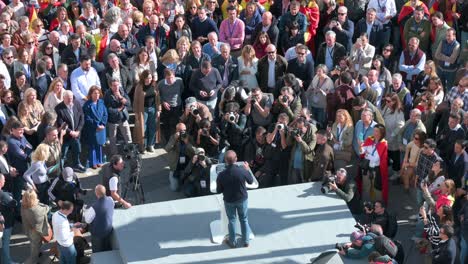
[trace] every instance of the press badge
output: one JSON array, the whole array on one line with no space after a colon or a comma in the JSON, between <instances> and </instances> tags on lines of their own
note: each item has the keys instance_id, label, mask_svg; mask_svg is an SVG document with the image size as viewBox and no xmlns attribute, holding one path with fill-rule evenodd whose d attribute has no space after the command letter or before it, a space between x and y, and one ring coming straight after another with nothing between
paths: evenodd
<instances>
[{"instance_id":1,"label":"press badge","mask_svg":"<svg viewBox=\"0 0 468 264\"><path fill-rule=\"evenodd\" d=\"M407 145L408 144L408 140L404 138L403 139L403 145Z\"/></svg>"},{"instance_id":2,"label":"press badge","mask_svg":"<svg viewBox=\"0 0 468 264\"><path fill-rule=\"evenodd\" d=\"M201 180L200 183L200 184L202 188L206 188L206 181L205 180Z\"/></svg>"},{"instance_id":3,"label":"press badge","mask_svg":"<svg viewBox=\"0 0 468 264\"><path fill-rule=\"evenodd\" d=\"M180 158L179 156L179 163L181 164L185 164L186 160L185 156L181 156Z\"/></svg>"},{"instance_id":4,"label":"press badge","mask_svg":"<svg viewBox=\"0 0 468 264\"><path fill-rule=\"evenodd\" d=\"M450 65L450 63L448 62L444 62L444 66L447 67L451 66Z\"/></svg>"}]
</instances>

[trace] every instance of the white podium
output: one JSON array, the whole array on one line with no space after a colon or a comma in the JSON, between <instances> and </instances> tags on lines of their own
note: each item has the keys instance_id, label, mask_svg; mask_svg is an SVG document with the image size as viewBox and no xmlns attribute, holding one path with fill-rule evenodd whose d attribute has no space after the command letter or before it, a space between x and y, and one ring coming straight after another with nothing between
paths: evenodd
<instances>
[{"instance_id":1,"label":"white podium","mask_svg":"<svg viewBox=\"0 0 468 264\"><path fill-rule=\"evenodd\" d=\"M211 222L210 227L213 242L217 244L221 244L225 238L229 233L228 228L228 220L222 196L218 194L217 198L219 205L220 214L220 218ZM210 170L210 191L213 193L217 193L217 184L216 182L218 174L225 169L225 163L221 163L212 166ZM253 174L249 168L249 171L255 181L251 184L246 183L246 187L249 189L254 189L258 188L259 184L256 178ZM236 225L236 231L239 236L241 231L240 225L239 218L237 218ZM254 239L254 232L250 229L251 230L250 234L249 239ZM239 166L244 166L244 162L237 162L236 165Z\"/></svg>"}]
</instances>

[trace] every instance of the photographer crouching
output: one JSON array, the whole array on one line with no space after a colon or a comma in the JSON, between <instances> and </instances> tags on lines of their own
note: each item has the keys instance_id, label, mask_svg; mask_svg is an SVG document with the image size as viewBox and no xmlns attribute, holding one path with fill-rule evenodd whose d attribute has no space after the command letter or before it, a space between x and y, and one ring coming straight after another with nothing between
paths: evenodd
<instances>
[{"instance_id":1,"label":"photographer crouching","mask_svg":"<svg viewBox=\"0 0 468 264\"><path fill-rule=\"evenodd\" d=\"M210 194L210 189L209 185L210 181L210 169L212 162L210 158L206 156L203 148L198 148L195 150L195 154L185 169L183 176L179 180L182 186L182 190L185 196L190 197L194 197L206 195Z\"/></svg>"},{"instance_id":2,"label":"photographer crouching","mask_svg":"<svg viewBox=\"0 0 468 264\"><path fill-rule=\"evenodd\" d=\"M326 194L330 191L334 191L338 196L346 202L351 213L356 220L358 220L361 213L360 199L360 195L357 191L357 186L353 179L347 177L347 171L343 168L339 168L336 173L336 176L325 176L322 188L322 193Z\"/></svg>"},{"instance_id":3,"label":"photographer crouching","mask_svg":"<svg viewBox=\"0 0 468 264\"><path fill-rule=\"evenodd\" d=\"M377 201L373 203L371 202L364 202L364 217L362 220L362 224L369 226L376 224L380 225L382 227L383 233L385 236L393 239L397 233L398 227L396 217L395 215L389 213L386 209L383 201Z\"/></svg>"},{"instance_id":4,"label":"photographer crouching","mask_svg":"<svg viewBox=\"0 0 468 264\"><path fill-rule=\"evenodd\" d=\"M238 158L242 160L243 148L249 138L244 132L245 127L247 118L244 114L240 112L240 105L236 102L230 102L226 104L225 109L226 111L223 116L220 124L221 136L222 141L221 148L225 147L230 150L234 150L238 154ZM219 160L223 160L222 155Z\"/></svg>"}]
</instances>

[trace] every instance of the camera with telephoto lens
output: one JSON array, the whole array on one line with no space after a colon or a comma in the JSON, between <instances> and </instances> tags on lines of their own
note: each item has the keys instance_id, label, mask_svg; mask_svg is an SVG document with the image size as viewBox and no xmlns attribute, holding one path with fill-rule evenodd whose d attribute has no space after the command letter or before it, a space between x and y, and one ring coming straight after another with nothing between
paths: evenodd
<instances>
[{"instance_id":1,"label":"camera with telephoto lens","mask_svg":"<svg viewBox=\"0 0 468 264\"><path fill-rule=\"evenodd\" d=\"M290 132L291 136L295 137L297 136L301 136L301 132L298 128L294 128L290 130Z\"/></svg>"},{"instance_id":2,"label":"camera with telephoto lens","mask_svg":"<svg viewBox=\"0 0 468 264\"><path fill-rule=\"evenodd\" d=\"M287 103L288 101L288 97L289 96L285 95L284 96L283 95L281 99L283 103Z\"/></svg>"},{"instance_id":3,"label":"camera with telephoto lens","mask_svg":"<svg viewBox=\"0 0 468 264\"><path fill-rule=\"evenodd\" d=\"M229 112L228 116L229 120L229 121L234 122L236 118L235 113L233 112Z\"/></svg>"},{"instance_id":4,"label":"camera with telephoto lens","mask_svg":"<svg viewBox=\"0 0 468 264\"><path fill-rule=\"evenodd\" d=\"M344 246L344 244L336 243L335 245L335 249L337 249L339 251L343 251L347 252L348 248L349 247Z\"/></svg>"},{"instance_id":5,"label":"camera with telephoto lens","mask_svg":"<svg viewBox=\"0 0 468 264\"><path fill-rule=\"evenodd\" d=\"M195 115L199 115L199 111L197 107L195 105L191 105L193 106L190 106L190 111L193 115L197 116Z\"/></svg>"},{"instance_id":6,"label":"camera with telephoto lens","mask_svg":"<svg viewBox=\"0 0 468 264\"><path fill-rule=\"evenodd\" d=\"M198 161L202 162L205 161L206 157L205 155L201 154L199 154L198 157Z\"/></svg>"},{"instance_id":7,"label":"camera with telephoto lens","mask_svg":"<svg viewBox=\"0 0 468 264\"><path fill-rule=\"evenodd\" d=\"M184 130L179 132L179 136L181 140L185 140L188 136L187 132Z\"/></svg>"},{"instance_id":8,"label":"camera with telephoto lens","mask_svg":"<svg viewBox=\"0 0 468 264\"><path fill-rule=\"evenodd\" d=\"M334 175L329 176L325 177L323 182L322 183L321 192L324 194L330 193L331 189L329 185L336 182L336 176Z\"/></svg>"}]
</instances>

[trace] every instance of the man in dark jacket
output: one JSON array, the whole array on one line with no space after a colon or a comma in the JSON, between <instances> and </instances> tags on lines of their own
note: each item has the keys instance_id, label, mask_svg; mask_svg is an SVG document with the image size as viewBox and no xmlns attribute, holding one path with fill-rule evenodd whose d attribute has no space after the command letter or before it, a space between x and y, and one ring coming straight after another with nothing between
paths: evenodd
<instances>
[{"instance_id":1,"label":"man in dark jacket","mask_svg":"<svg viewBox=\"0 0 468 264\"><path fill-rule=\"evenodd\" d=\"M121 87L127 94L131 93L133 88L133 83L132 78L127 68L119 63L120 61L117 55L111 52L107 58L108 65L106 68L105 74L101 75L101 79L102 89L103 93L106 93L110 88L113 77L117 77Z\"/></svg>"},{"instance_id":2,"label":"man in dark jacket","mask_svg":"<svg viewBox=\"0 0 468 264\"><path fill-rule=\"evenodd\" d=\"M47 92L52 81L52 79L49 74L46 73L46 64L43 60L39 60L36 65L36 74L37 74L35 82L34 89L36 90L37 96L37 100L44 102L45 96Z\"/></svg>"},{"instance_id":3,"label":"man in dark jacket","mask_svg":"<svg viewBox=\"0 0 468 264\"><path fill-rule=\"evenodd\" d=\"M440 156L445 160L449 160L450 156L453 152L455 142L458 140L464 139L465 135L465 132L461 126L460 119L459 115L455 114L452 114L449 116L448 127L442 131L437 135L437 144L440 151Z\"/></svg>"},{"instance_id":4,"label":"man in dark jacket","mask_svg":"<svg viewBox=\"0 0 468 264\"><path fill-rule=\"evenodd\" d=\"M119 41L123 50L123 51L126 55L130 57L134 56L139 48L139 44L134 36L130 34L128 27L126 24L120 24L117 33L113 35L112 39L115 39Z\"/></svg>"},{"instance_id":5,"label":"man in dark jacket","mask_svg":"<svg viewBox=\"0 0 468 264\"><path fill-rule=\"evenodd\" d=\"M164 53L167 49L166 31L165 31L164 27L160 26L159 25L159 16L154 14L150 16L148 24L142 28L141 28L137 34L137 39L140 46L145 46L145 40L148 35L149 35L153 36L155 40L155 44L157 48L157 53L160 54L164 54Z\"/></svg>"},{"instance_id":6,"label":"man in dark jacket","mask_svg":"<svg viewBox=\"0 0 468 264\"><path fill-rule=\"evenodd\" d=\"M244 162L244 167L237 166L235 163L237 162L237 156L235 152L230 150L226 152L225 158L226 168L224 171L220 172L217 178L217 193L223 193L223 198L227 216L229 220L229 238L225 242L229 247L233 248L235 247L236 227L236 210L239 217L241 227L243 246L248 248L249 244L250 228L248 222L247 210L248 210L247 204L248 197L246 183L251 184L255 181L254 180L250 172L249 166L247 162Z\"/></svg>"},{"instance_id":7,"label":"man in dark jacket","mask_svg":"<svg viewBox=\"0 0 468 264\"><path fill-rule=\"evenodd\" d=\"M336 33L333 31L328 31L325 35L326 41L320 45L317 55L317 64L325 64L329 69L333 69L337 65L339 64L339 60L346 55L346 48L342 45L340 43L336 43Z\"/></svg>"},{"instance_id":8,"label":"man in dark jacket","mask_svg":"<svg viewBox=\"0 0 468 264\"><path fill-rule=\"evenodd\" d=\"M362 211L360 201L360 196L357 190L357 187L353 179L347 177L347 172L343 167L336 172L336 181L329 184L331 190L335 191L338 196L346 202L350 211L355 219L359 219L358 218Z\"/></svg>"},{"instance_id":9,"label":"man in dark jacket","mask_svg":"<svg viewBox=\"0 0 468 264\"><path fill-rule=\"evenodd\" d=\"M259 23L255 28L252 35L251 43L254 44L255 40L256 40L258 35L262 32L266 32L268 35L270 39L270 43L276 46L278 45L279 31L276 20L273 16L271 12L265 12L262 16L262 23Z\"/></svg>"},{"instance_id":10,"label":"man in dark jacket","mask_svg":"<svg viewBox=\"0 0 468 264\"><path fill-rule=\"evenodd\" d=\"M288 60L287 72L295 75L294 76L302 81L303 90L306 90L309 86L311 82L314 75L314 64L313 60L308 60L307 57L308 47L302 44L300 44L295 47L297 57L289 61Z\"/></svg>"},{"instance_id":11,"label":"man in dark jacket","mask_svg":"<svg viewBox=\"0 0 468 264\"><path fill-rule=\"evenodd\" d=\"M230 52L230 48L228 44L223 43L220 47L221 55L217 56L212 59L212 66L217 69L221 76L222 82L222 88L225 89L234 80L239 80L238 62L236 57L231 56Z\"/></svg>"},{"instance_id":12,"label":"man in dark jacket","mask_svg":"<svg viewBox=\"0 0 468 264\"><path fill-rule=\"evenodd\" d=\"M383 31L383 25L376 18L376 10L373 8L369 8L366 13L366 17L359 20L356 25L354 32L354 36L353 41L360 37L362 33L368 33L369 44L373 46L378 50L380 49L382 33Z\"/></svg>"},{"instance_id":13,"label":"man in dark jacket","mask_svg":"<svg viewBox=\"0 0 468 264\"><path fill-rule=\"evenodd\" d=\"M271 92L275 89L276 83L279 79L285 72L288 64L284 57L277 54L277 50L275 45L269 44L266 49L267 55L262 58L258 61L258 65L257 76L259 86L263 92ZM271 72L270 67L275 67Z\"/></svg>"},{"instance_id":14,"label":"man in dark jacket","mask_svg":"<svg viewBox=\"0 0 468 264\"><path fill-rule=\"evenodd\" d=\"M315 155L312 164L312 168L310 177L310 181L321 181L325 175L330 174L333 169L334 165L334 157L333 148L327 142L327 134L326 130L319 130L316 134L316 146L314 150Z\"/></svg>"},{"instance_id":15,"label":"man in dark jacket","mask_svg":"<svg viewBox=\"0 0 468 264\"><path fill-rule=\"evenodd\" d=\"M452 226L448 224L444 224L441 228L439 232L439 236L441 240L437 248L432 250L431 254L432 256L432 264L452 264L456 263L456 257L457 247L455 242L453 238L454 234L454 230Z\"/></svg>"},{"instance_id":16,"label":"man in dark jacket","mask_svg":"<svg viewBox=\"0 0 468 264\"><path fill-rule=\"evenodd\" d=\"M10 256L10 240L14 224L15 223L14 212L17 205L17 201L13 199L11 194L2 190L5 183L5 179L4 175L0 174L0 216L4 222L0 221L0 225L3 225L3 235L1 239L2 241L2 253L1 255L2 263L12 263Z\"/></svg>"},{"instance_id":17,"label":"man in dark jacket","mask_svg":"<svg viewBox=\"0 0 468 264\"><path fill-rule=\"evenodd\" d=\"M87 52L85 48L81 46L81 41L79 35L75 34L69 37L69 42L70 44L65 48L61 54L61 62L67 65L68 66L69 72L71 72L78 67L79 67L80 59L81 56L87 54Z\"/></svg>"},{"instance_id":18,"label":"man in dark jacket","mask_svg":"<svg viewBox=\"0 0 468 264\"><path fill-rule=\"evenodd\" d=\"M336 41L341 44L346 48L347 52L351 52L352 43L354 32L354 22L348 18L348 8L345 6L340 6L338 9L338 17L332 19L324 29L324 32L331 30L336 33Z\"/></svg>"}]
</instances>

